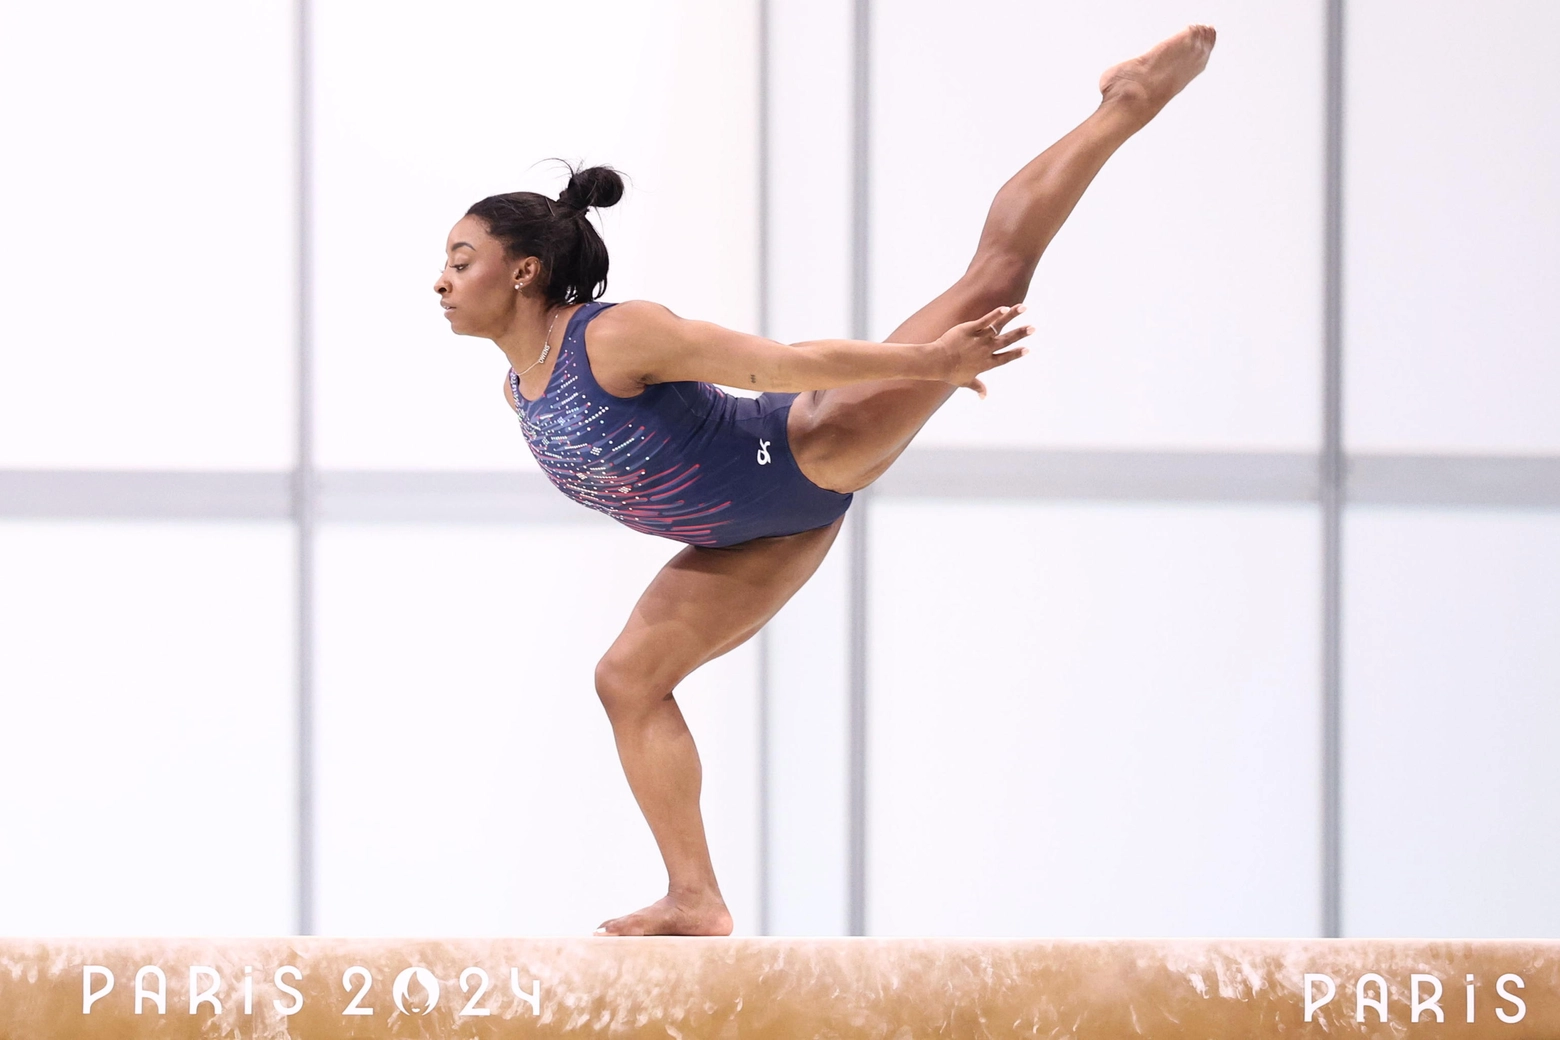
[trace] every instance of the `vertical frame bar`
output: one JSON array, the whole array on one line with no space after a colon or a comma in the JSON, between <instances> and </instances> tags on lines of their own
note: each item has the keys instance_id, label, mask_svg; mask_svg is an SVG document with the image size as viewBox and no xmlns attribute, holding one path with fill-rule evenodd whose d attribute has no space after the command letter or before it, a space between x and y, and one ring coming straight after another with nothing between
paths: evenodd
<instances>
[{"instance_id":1,"label":"vertical frame bar","mask_svg":"<svg viewBox=\"0 0 1560 1040\"><path fill-rule=\"evenodd\" d=\"M1323 446L1320 461L1320 495L1323 533L1322 644L1323 739L1322 758L1322 935L1332 938L1341 935L1341 520L1344 501L1344 457L1342 439L1342 267L1344 31L1344 0L1328 0L1326 18L1325 154Z\"/></svg>"},{"instance_id":2,"label":"vertical frame bar","mask_svg":"<svg viewBox=\"0 0 1560 1040\"><path fill-rule=\"evenodd\" d=\"M770 0L757 0L758 89L757 94L758 152L757 161L758 228L757 247L757 309L758 335L771 336L770 296L770 229L771 213L770 180L770 74ZM758 835L759 934L768 935L772 932L772 868L771 711L770 638L767 626L757 635L759 720Z\"/></svg>"},{"instance_id":3,"label":"vertical frame bar","mask_svg":"<svg viewBox=\"0 0 1560 1040\"><path fill-rule=\"evenodd\" d=\"M312 326L312 103L310 0L296 0L297 171L296 184L297 311L296 316L296 455L292 481L292 503L296 542L297 821L297 932L303 935L312 934L314 927L314 706L314 561L316 513L313 441Z\"/></svg>"},{"instance_id":4,"label":"vertical frame bar","mask_svg":"<svg viewBox=\"0 0 1560 1040\"><path fill-rule=\"evenodd\" d=\"M849 746L848 929L853 936L866 934L866 790L867 574L870 494L859 491L850 514L851 536L849 547ZM851 302L853 338L866 340L870 335L869 284L870 124L870 0L854 0L853 21Z\"/></svg>"}]
</instances>

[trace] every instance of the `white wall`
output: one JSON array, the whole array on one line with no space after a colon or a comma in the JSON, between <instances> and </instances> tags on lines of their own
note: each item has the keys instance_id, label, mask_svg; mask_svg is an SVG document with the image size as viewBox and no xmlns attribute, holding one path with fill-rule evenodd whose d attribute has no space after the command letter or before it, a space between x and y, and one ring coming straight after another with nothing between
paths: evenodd
<instances>
[{"instance_id":1,"label":"white wall","mask_svg":"<svg viewBox=\"0 0 1560 1040\"><path fill-rule=\"evenodd\" d=\"M1560 725L1560 518L1556 512L1357 508L1346 526L1344 681L1344 928L1349 935L1560 936L1560 901L1555 895L1554 864L1560 860L1560 761L1554 752Z\"/></svg>"},{"instance_id":2,"label":"white wall","mask_svg":"<svg viewBox=\"0 0 1560 1040\"><path fill-rule=\"evenodd\" d=\"M1560 29L1560 9L1539 0L1490 6L1374 0L1347 5L1345 221L1345 439L1350 451L1393 453L1553 454L1560 445L1560 303L1560 209L1553 187L1560 179L1560 101L1545 47ZM1560 659L1554 649L1559 521L1555 511L1355 508L1344 528L1344 766L1343 923L1348 935L1560 935L1560 900L1549 880L1557 852L1557 780L1553 749L1559 729Z\"/></svg>"},{"instance_id":3,"label":"white wall","mask_svg":"<svg viewBox=\"0 0 1560 1040\"><path fill-rule=\"evenodd\" d=\"M0 526L0 674L5 719L0 728L0 781L6 822L0 857L0 926L9 935L261 934L287 932L294 923L296 869L292 531L281 523L57 523L5 521Z\"/></svg>"},{"instance_id":4,"label":"white wall","mask_svg":"<svg viewBox=\"0 0 1560 1040\"><path fill-rule=\"evenodd\" d=\"M853 526L848 523L817 573L765 629L765 727L768 770L764 812L768 857L766 911L771 934L830 935L848 932L848 641L850 632L848 566ZM768 335L787 343L848 335L851 324L852 3L848 0L772 0L768 5L766 235Z\"/></svg>"},{"instance_id":5,"label":"white wall","mask_svg":"<svg viewBox=\"0 0 1560 1040\"><path fill-rule=\"evenodd\" d=\"M147 3L34 4L8 7L0 52L0 138L7 154L0 200L0 301L0 467L272 469L290 466L293 456L295 153L293 38L290 4L250 0L213 4L190 0L153 0Z\"/></svg>"},{"instance_id":6,"label":"white wall","mask_svg":"<svg viewBox=\"0 0 1560 1040\"><path fill-rule=\"evenodd\" d=\"M1320 927L1320 716L1317 705L1319 539L1315 511L1303 506L1256 507L1062 503L882 502L873 507L870 591L868 924L872 933L975 935L1305 935Z\"/></svg>"},{"instance_id":7,"label":"white wall","mask_svg":"<svg viewBox=\"0 0 1560 1040\"><path fill-rule=\"evenodd\" d=\"M1560 450L1560 294L1560 196L1560 94L1550 73L1549 43L1560 33L1560 6L1540 0L1479 6L1449 1L1375 0L1347 5L1345 268L1346 438L1352 451L1538 453Z\"/></svg>"},{"instance_id":8,"label":"white wall","mask_svg":"<svg viewBox=\"0 0 1560 1040\"><path fill-rule=\"evenodd\" d=\"M0 132L8 158L0 178L0 299L0 468L282 469L294 458L295 112L292 5L243 1L222 5L156 0L145 4L32 5L8 10L0 45ZM133 523L0 520L0 781L8 833L0 846L0 917L8 934L255 934L290 930L296 904L293 531L283 523Z\"/></svg>"}]
</instances>

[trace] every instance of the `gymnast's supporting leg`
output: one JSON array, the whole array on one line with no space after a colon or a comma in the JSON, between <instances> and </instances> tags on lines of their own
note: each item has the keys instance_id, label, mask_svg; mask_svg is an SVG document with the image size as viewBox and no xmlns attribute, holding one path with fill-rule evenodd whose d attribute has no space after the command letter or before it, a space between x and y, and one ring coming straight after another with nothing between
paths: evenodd
<instances>
[{"instance_id":1,"label":"gymnast's supporting leg","mask_svg":"<svg viewBox=\"0 0 1560 1040\"><path fill-rule=\"evenodd\" d=\"M1029 163L1001 188L991 206L972 262L957 283L911 317L888 338L892 342L930 342L958 323L975 320L999 307L1023 301L1041 255L1103 165L1123 143L1145 125L1205 67L1216 36L1211 26L1190 26L1140 56L1107 69L1100 79L1102 103L1086 120ZM808 477L823 487L841 491L860 490L882 474L955 388L949 384L911 380L885 380L816 392L797 399L787 428L794 457Z\"/></svg>"},{"instance_id":2,"label":"gymnast's supporting leg","mask_svg":"<svg viewBox=\"0 0 1560 1040\"><path fill-rule=\"evenodd\" d=\"M701 766L694 742L672 692L692 670L742 644L762 627L815 571L836 536L842 520L827 527L783 537L760 539L726 549L684 548L659 573L637 603L625 627L596 669L597 688L611 722L621 761L630 786L656 840L668 872L668 896L638 912L605 922L600 930L608 934L729 934L734 925L716 882L700 812Z\"/></svg>"}]
</instances>

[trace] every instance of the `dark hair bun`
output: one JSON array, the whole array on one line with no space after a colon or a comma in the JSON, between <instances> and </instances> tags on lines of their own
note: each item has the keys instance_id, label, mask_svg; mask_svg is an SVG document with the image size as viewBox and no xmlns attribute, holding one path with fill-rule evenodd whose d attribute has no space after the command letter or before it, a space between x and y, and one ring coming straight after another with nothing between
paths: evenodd
<instances>
[{"instance_id":1,"label":"dark hair bun","mask_svg":"<svg viewBox=\"0 0 1560 1040\"><path fill-rule=\"evenodd\" d=\"M595 166L574 171L567 185L557 200L560 204L577 211L583 211L592 207L609 207L620 201L624 192L624 183L620 173L608 166Z\"/></svg>"},{"instance_id":2,"label":"dark hair bun","mask_svg":"<svg viewBox=\"0 0 1560 1040\"><path fill-rule=\"evenodd\" d=\"M558 305L598 299L605 290L609 264L607 248L593 222L583 216L589 208L611 206L623 198L624 178L612 167L600 166L571 171L570 181L556 201L538 193L524 191L486 197L469 208L466 214L482 219L490 234L502 242L507 258L538 257L546 272L542 291L549 304Z\"/></svg>"}]
</instances>

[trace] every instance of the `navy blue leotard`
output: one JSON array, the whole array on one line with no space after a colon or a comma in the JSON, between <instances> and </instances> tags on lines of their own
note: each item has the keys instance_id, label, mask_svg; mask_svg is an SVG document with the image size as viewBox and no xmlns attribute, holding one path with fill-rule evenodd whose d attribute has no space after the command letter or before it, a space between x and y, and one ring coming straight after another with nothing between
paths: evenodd
<instances>
[{"instance_id":1,"label":"navy blue leotard","mask_svg":"<svg viewBox=\"0 0 1560 1040\"><path fill-rule=\"evenodd\" d=\"M568 323L544 394L533 402L520 395L518 378L511 368L509 384L525 439L550 481L571 498L634 529L699 546L724 547L762 537L796 533L830 524L845 512L853 497L817 487L800 471L789 450L786 421L795 393L765 393L755 399L730 394L701 381L653 384L627 399L609 394L594 380L584 344L587 323L612 304L593 302L579 307Z\"/></svg>"}]
</instances>

